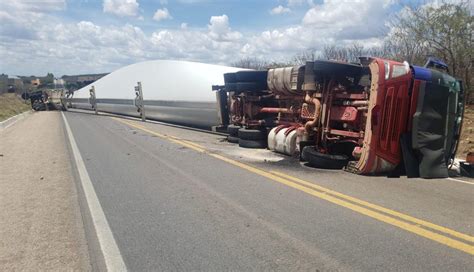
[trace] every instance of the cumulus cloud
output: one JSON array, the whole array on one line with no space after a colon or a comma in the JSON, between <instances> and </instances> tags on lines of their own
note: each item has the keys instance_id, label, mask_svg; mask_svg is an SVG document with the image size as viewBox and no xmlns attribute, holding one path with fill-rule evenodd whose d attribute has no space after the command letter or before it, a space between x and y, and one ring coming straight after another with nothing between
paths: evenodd
<instances>
[{"instance_id":1,"label":"cumulus cloud","mask_svg":"<svg viewBox=\"0 0 474 272\"><path fill-rule=\"evenodd\" d=\"M325 29L331 29L334 35L342 39L352 39L358 37L362 39L375 37L385 35L387 30L384 23L388 15L392 0L361 0L357 1L347 0L325 0L322 4L316 5L309 9L306 13L302 21L303 25L307 25L314 28Z\"/></svg>"},{"instance_id":2,"label":"cumulus cloud","mask_svg":"<svg viewBox=\"0 0 474 272\"><path fill-rule=\"evenodd\" d=\"M35 30L37 27L42 25L47 12L58 11L66 8L66 4L65 0L52 0L38 1L18 0L16 1L0 1L0 41L4 38L11 40L19 39L22 40L37 40L42 35Z\"/></svg>"},{"instance_id":3,"label":"cumulus cloud","mask_svg":"<svg viewBox=\"0 0 474 272\"><path fill-rule=\"evenodd\" d=\"M14 74L42 74L52 70L56 75L112 71L128 64L151 59L177 59L219 64L229 64L243 57L259 57L276 61L290 58L295 54L309 48L318 50L329 44L349 44L355 41L367 45L378 45L385 35L377 27L383 26L390 9L390 1L363 0L342 2L333 0L326 0L316 5L310 6L299 24L275 28L269 27L261 31L248 30L240 32L232 26L232 20L225 14L210 17L207 24L188 27L185 22L173 29L160 29L150 33L130 24L116 25L107 25L85 20L77 22L65 21L53 14L49 14L46 10L55 10L61 6L53 5L43 10L27 5L18 5L19 1L0 1L0 55L2 72ZM109 2L117 8L122 4L131 8L122 8L118 15L123 16L140 16L137 0L115 0ZM289 5L306 5L306 0L284 2ZM162 8L165 14L171 17L168 10ZM14 3L5 8L6 2Z\"/></svg>"},{"instance_id":4,"label":"cumulus cloud","mask_svg":"<svg viewBox=\"0 0 474 272\"><path fill-rule=\"evenodd\" d=\"M137 1L135 0L104 0L103 5L103 12L105 13L109 13L114 14L120 16L136 16L138 13L139 5Z\"/></svg>"},{"instance_id":5,"label":"cumulus cloud","mask_svg":"<svg viewBox=\"0 0 474 272\"><path fill-rule=\"evenodd\" d=\"M219 16L212 16L210 19L210 23L209 26L208 24L209 34L213 39L223 41L233 41L240 39L243 35L239 32L235 31L231 31L231 29L229 26L229 20L228 16L224 14L225 15Z\"/></svg>"},{"instance_id":6,"label":"cumulus cloud","mask_svg":"<svg viewBox=\"0 0 474 272\"><path fill-rule=\"evenodd\" d=\"M274 15L278 15L288 13L292 12L291 11L291 9L286 7L284 7L281 5L278 6L270 10L270 14Z\"/></svg>"},{"instance_id":7,"label":"cumulus cloud","mask_svg":"<svg viewBox=\"0 0 474 272\"><path fill-rule=\"evenodd\" d=\"M169 12L167 8L162 8L164 9L157 9L153 17L154 20L159 21L168 19L172 19L172 17Z\"/></svg>"}]
</instances>

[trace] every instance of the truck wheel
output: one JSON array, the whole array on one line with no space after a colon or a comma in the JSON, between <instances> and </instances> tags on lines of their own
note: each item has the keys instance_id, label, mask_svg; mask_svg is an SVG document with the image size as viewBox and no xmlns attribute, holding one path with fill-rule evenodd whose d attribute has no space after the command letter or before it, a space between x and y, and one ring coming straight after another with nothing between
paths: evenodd
<instances>
[{"instance_id":1,"label":"truck wheel","mask_svg":"<svg viewBox=\"0 0 474 272\"><path fill-rule=\"evenodd\" d=\"M236 82L267 82L267 79L268 71L240 71L235 73L236 75Z\"/></svg>"},{"instance_id":2,"label":"truck wheel","mask_svg":"<svg viewBox=\"0 0 474 272\"><path fill-rule=\"evenodd\" d=\"M249 140L239 139L239 147L248 148L266 148L267 146L267 141L265 140Z\"/></svg>"},{"instance_id":3,"label":"truck wheel","mask_svg":"<svg viewBox=\"0 0 474 272\"><path fill-rule=\"evenodd\" d=\"M227 128L227 133L231 136L237 137L238 136L238 132L241 127L237 125L228 125Z\"/></svg>"},{"instance_id":4,"label":"truck wheel","mask_svg":"<svg viewBox=\"0 0 474 272\"><path fill-rule=\"evenodd\" d=\"M240 139L247 140L267 140L267 135L266 131L262 130L254 129L250 129L242 128L238 130L238 136Z\"/></svg>"},{"instance_id":5,"label":"truck wheel","mask_svg":"<svg viewBox=\"0 0 474 272\"><path fill-rule=\"evenodd\" d=\"M228 137L227 135L227 141L231 143L239 143L239 139L238 137L229 135Z\"/></svg>"},{"instance_id":6,"label":"truck wheel","mask_svg":"<svg viewBox=\"0 0 474 272\"><path fill-rule=\"evenodd\" d=\"M347 165L349 161L348 157L344 155L338 155L324 154L316 151L313 146L305 146L302 151L303 155L303 158L308 161L308 165L318 168L327 169L341 169Z\"/></svg>"}]
</instances>

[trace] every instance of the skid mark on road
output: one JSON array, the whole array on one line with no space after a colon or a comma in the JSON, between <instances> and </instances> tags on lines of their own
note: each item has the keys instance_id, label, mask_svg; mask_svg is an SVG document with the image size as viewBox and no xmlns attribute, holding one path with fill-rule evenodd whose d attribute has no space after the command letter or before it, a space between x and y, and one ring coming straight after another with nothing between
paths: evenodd
<instances>
[{"instance_id":1,"label":"skid mark on road","mask_svg":"<svg viewBox=\"0 0 474 272\"><path fill-rule=\"evenodd\" d=\"M187 140L182 140L175 136L161 134L136 123L137 122L125 121L119 118L111 117L115 120L126 125L170 141L210 156L266 178L316 197L385 223L399 228L428 239L469 254L474 256L474 237L433 223L429 222L386 208L352 197L294 177L273 171L267 171L211 152L204 147Z\"/></svg>"}]
</instances>

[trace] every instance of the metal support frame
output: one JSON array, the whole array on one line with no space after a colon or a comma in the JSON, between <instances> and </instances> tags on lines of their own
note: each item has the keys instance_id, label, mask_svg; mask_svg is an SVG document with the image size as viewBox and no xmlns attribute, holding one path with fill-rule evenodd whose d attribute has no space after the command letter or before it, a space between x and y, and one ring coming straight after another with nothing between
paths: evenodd
<instances>
[{"instance_id":1,"label":"metal support frame","mask_svg":"<svg viewBox=\"0 0 474 272\"><path fill-rule=\"evenodd\" d=\"M218 113L218 118L219 122L223 127L227 127L229 124L229 117L228 100L228 96L224 86L216 85L212 85L212 90L216 92L217 107Z\"/></svg>"},{"instance_id":2,"label":"metal support frame","mask_svg":"<svg viewBox=\"0 0 474 272\"><path fill-rule=\"evenodd\" d=\"M139 112L141 117L142 121L146 121L145 107L144 105L143 98L143 94L141 82L137 82L137 86L135 86L135 92L136 96L134 102L134 103L137 108L137 112Z\"/></svg>"},{"instance_id":3,"label":"metal support frame","mask_svg":"<svg viewBox=\"0 0 474 272\"><path fill-rule=\"evenodd\" d=\"M93 85L89 91L90 95L89 102L91 104L92 108L95 112L95 114L98 114L97 105L96 97L95 88Z\"/></svg>"}]
</instances>

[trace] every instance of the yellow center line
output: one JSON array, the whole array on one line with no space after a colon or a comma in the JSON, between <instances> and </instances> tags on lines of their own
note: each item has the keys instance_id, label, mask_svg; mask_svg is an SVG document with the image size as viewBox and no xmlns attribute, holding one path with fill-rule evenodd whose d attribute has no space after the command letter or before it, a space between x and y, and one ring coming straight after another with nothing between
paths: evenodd
<instances>
[{"instance_id":1,"label":"yellow center line","mask_svg":"<svg viewBox=\"0 0 474 272\"><path fill-rule=\"evenodd\" d=\"M414 217L383 207L346 195L326 188L303 180L295 177L291 176L275 171L269 171L272 173L279 176L286 178L304 185L327 193L356 203L370 208L376 210L389 214L414 223L420 225L445 233L458 238L463 239L469 242L474 242L474 237L469 235L458 232L445 227L440 226Z\"/></svg>"},{"instance_id":2,"label":"yellow center line","mask_svg":"<svg viewBox=\"0 0 474 272\"><path fill-rule=\"evenodd\" d=\"M193 143L189 141L182 140L177 137L173 136L164 135L148 129L146 127L129 122L115 117L110 117L113 119L119 122L123 123L127 125L141 130L161 138L166 139L172 142L189 148L199 152L206 152L205 148L197 144Z\"/></svg>"},{"instance_id":3,"label":"yellow center line","mask_svg":"<svg viewBox=\"0 0 474 272\"><path fill-rule=\"evenodd\" d=\"M113 119L132 127L136 128L172 142L209 155L210 156L269 179L335 204L380 221L402 229L461 251L474 255L474 246L468 244L429 230L422 228L423 226L472 242L474 237L419 219L361 200L339 193L315 184L290 176L274 171L266 171L208 151L204 147L186 140L182 140L177 137L164 135L148 129L143 126L139 125L113 117ZM412 222L409 223L387 215L391 215ZM375 210L386 213L384 214L374 211ZM344 199L354 202L353 203L343 200Z\"/></svg>"}]
</instances>

